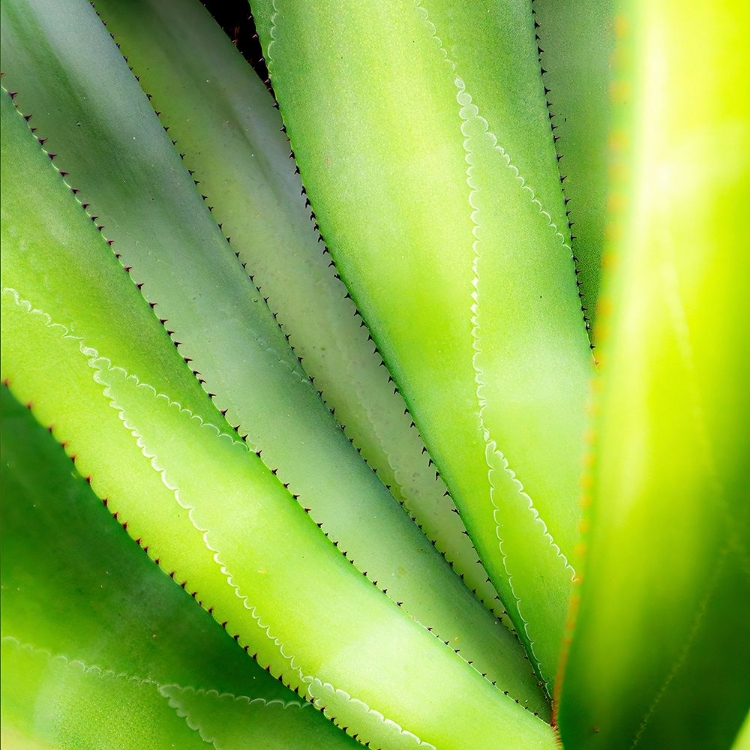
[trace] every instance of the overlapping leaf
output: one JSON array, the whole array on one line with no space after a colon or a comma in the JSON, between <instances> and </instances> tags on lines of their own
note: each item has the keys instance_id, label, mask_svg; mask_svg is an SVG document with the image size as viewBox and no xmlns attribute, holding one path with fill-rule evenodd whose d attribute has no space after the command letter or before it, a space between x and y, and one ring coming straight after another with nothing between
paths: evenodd
<instances>
[{"instance_id":1,"label":"overlapping leaf","mask_svg":"<svg viewBox=\"0 0 750 750\"><path fill-rule=\"evenodd\" d=\"M67 177L156 312L216 406L353 563L405 610L461 652L462 656L536 712L547 710L517 639L484 610L356 452L314 390L257 289L253 287L210 214L133 75L87 1L58 4L6 2L3 51L7 85L16 87L16 104L29 115ZM118 91L116 101L103 108L109 91Z\"/></svg>"},{"instance_id":2,"label":"overlapping leaf","mask_svg":"<svg viewBox=\"0 0 750 750\"><path fill-rule=\"evenodd\" d=\"M576 533L578 482L587 384L593 368L577 289L556 159L543 90L529 3L412 3L389 6L371 2L343 8L337 3L258 2L252 3L274 88L304 183L325 240L407 402L424 439L461 512L463 520L540 674L552 685L573 573L568 563Z\"/></svg>"},{"instance_id":3,"label":"overlapping leaf","mask_svg":"<svg viewBox=\"0 0 750 750\"><path fill-rule=\"evenodd\" d=\"M3 593L3 739L10 746L40 746L81 748L206 747L202 737L181 719L177 698L185 693L194 696L190 715L212 713L220 701L224 736L216 748L243 748L241 741L227 742L225 736L266 737L280 748L353 747L357 745L249 658L206 612L195 606L188 594L175 585L141 553L75 470L55 440L2 388L2 571Z\"/></svg>"},{"instance_id":4,"label":"overlapping leaf","mask_svg":"<svg viewBox=\"0 0 750 750\"><path fill-rule=\"evenodd\" d=\"M223 232L267 302L315 386L351 440L395 496L478 596L499 615L501 606L450 499L429 458L397 391L315 228L278 111L264 85L200 5L182 0L119 3L99 0L95 6L131 66L191 172Z\"/></svg>"},{"instance_id":5,"label":"overlapping leaf","mask_svg":"<svg viewBox=\"0 0 750 750\"><path fill-rule=\"evenodd\" d=\"M508 747L548 745L554 740L550 727L520 707L375 588L340 554L279 480L228 426L188 369L148 305L109 250L98 228L88 219L6 96L3 100L3 147L15 158L3 161L3 376L20 400L32 402L36 419L52 429L111 510L166 568L267 668L361 738L378 744L408 744L421 735L426 745L470 741L475 747L496 746L498 726Z\"/></svg>"},{"instance_id":6,"label":"overlapping leaf","mask_svg":"<svg viewBox=\"0 0 750 750\"><path fill-rule=\"evenodd\" d=\"M579 289L587 318L593 328L601 280L601 264L605 235L605 212L608 186L607 143L611 127L610 85L614 41L614 3L610 0L596 0L582 3L559 0L533 0L534 19L546 94L563 184L572 247L576 261Z\"/></svg>"}]
</instances>

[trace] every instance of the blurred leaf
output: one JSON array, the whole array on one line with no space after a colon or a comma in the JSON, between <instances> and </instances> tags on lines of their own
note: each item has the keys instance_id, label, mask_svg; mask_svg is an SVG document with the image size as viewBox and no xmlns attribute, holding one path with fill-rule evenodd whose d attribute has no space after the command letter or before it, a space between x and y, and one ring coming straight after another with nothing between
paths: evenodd
<instances>
[{"instance_id":1,"label":"blurred leaf","mask_svg":"<svg viewBox=\"0 0 750 750\"><path fill-rule=\"evenodd\" d=\"M732 746L732 750L750 750L750 714L749 712L735 740L735 742Z\"/></svg>"},{"instance_id":2,"label":"blurred leaf","mask_svg":"<svg viewBox=\"0 0 750 750\"><path fill-rule=\"evenodd\" d=\"M619 127L612 136L624 187L610 196L618 221L612 225L611 275L601 322L602 383L594 419L595 439L589 476L590 525L578 616L559 703L559 723L566 746L580 748L728 747L750 705L750 639L746 636L750 595L750 488L747 459L750 454L750 328L750 238L744 211L750 197L750 105L739 89L750 74L750 7L744 2L724 4L702 3L688 14L676 3L633 3L617 19L619 72L613 90L619 98Z\"/></svg>"}]
</instances>

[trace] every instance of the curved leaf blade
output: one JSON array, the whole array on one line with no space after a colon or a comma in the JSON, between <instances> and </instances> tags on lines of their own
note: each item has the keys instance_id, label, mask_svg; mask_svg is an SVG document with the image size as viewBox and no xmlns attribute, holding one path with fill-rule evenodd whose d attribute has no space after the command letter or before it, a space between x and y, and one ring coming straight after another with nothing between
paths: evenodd
<instances>
[{"instance_id":1,"label":"curved leaf blade","mask_svg":"<svg viewBox=\"0 0 750 750\"><path fill-rule=\"evenodd\" d=\"M555 136L555 141L566 200L566 209L582 302L590 327L594 327L601 280L602 257L605 239L605 220L608 183L607 165L608 141L612 118L610 98L611 65L614 43L614 3L610 0L581 3L556 0L532 0L545 89Z\"/></svg>"},{"instance_id":2,"label":"curved leaf blade","mask_svg":"<svg viewBox=\"0 0 750 750\"><path fill-rule=\"evenodd\" d=\"M17 158L3 161L3 284L3 319L3 376L19 399L33 402L33 413L46 426L52 425L83 475L92 475L92 486L128 526L128 532L149 544L150 552L208 607L242 645L256 651L259 662L365 741L387 744L420 741L426 746L466 742L478 748L503 745L509 748L553 747L555 734L547 724L517 705L369 583L331 544L279 481L221 420L144 302L33 139L22 118L4 96L2 137ZM83 278L100 276L100 285L111 289L98 306L91 306ZM67 252L72 255L63 272L56 267ZM125 489L114 486L123 473L130 481ZM73 317L64 324L56 320L67 309ZM197 413L184 407L196 394ZM120 315L131 328L110 325ZM43 297L47 311L31 305ZM34 227L35 235L24 234L25 226Z\"/></svg>"},{"instance_id":3,"label":"curved leaf blade","mask_svg":"<svg viewBox=\"0 0 750 750\"><path fill-rule=\"evenodd\" d=\"M476 594L499 617L503 609L440 477L436 473L402 400L386 369L315 228L294 162L289 159L289 144L281 120L264 85L198 2L113 2L98 0L96 7L139 79L204 195L213 208L212 213L253 281L262 293L318 391L355 446L402 505Z\"/></svg>"},{"instance_id":4,"label":"curved leaf blade","mask_svg":"<svg viewBox=\"0 0 750 750\"><path fill-rule=\"evenodd\" d=\"M748 230L743 211L750 194L750 108L737 91L750 70L750 55L743 41L750 31L750 11L745 3L701 4L696 13L684 14L676 4L623 3L617 20L619 76L615 83L620 119L612 140L620 145L618 173L628 178L612 198L620 210L612 230L611 276L601 325L603 362L589 480L590 524L577 619L559 703L559 722L564 742L580 748L728 747L750 704L750 642L747 637L747 602L750 598L748 483L750 375Z\"/></svg>"},{"instance_id":5,"label":"curved leaf blade","mask_svg":"<svg viewBox=\"0 0 750 750\"><path fill-rule=\"evenodd\" d=\"M342 9L338 3L304 4L259 0L252 4L276 94L301 174L324 238L404 397L426 444L452 494L473 541L539 673L551 687L562 638L572 572L553 555L529 568L528 560L516 560L516 581L524 580L524 600L535 598L532 627L514 596L503 550L504 535L514 533L503 512L517 500L519 479L526 491L525 516L538 548L547 551L549 534L567 558L576 535L579 460L582 453L586 391L593 365L576 286L558 172L537 58L530 3L469 3L451 8L446 3L426 2L396 6L368 3ZM488 451L509 466L507 489L492 486ZM513 64L508 68L505 50L513 50ZM517 151L506 151L505 135Z\"/></svg>"},{"instance_id":6,"label":"curved leaf blade","mask_svg":"<svg viewBox=\"0 0 750 750\"><path fill-rule=\"evenodd\" d=\"M55 161L97 220L109 240L203 386L236 430L354 564L406 611L460 651L463 658L537 712L546 713L545 701L515 636L491 617L409 518L353 448L320 399L263 300L232 253L125 61L86 0L59 3L13 0L3 5L3 65L7 82L19 90L14 101L28 113L57 155ZM171 392L123 364L124 369L163 393ZM117 92L116 102L103 106L111 90ZM33 305L49 310L40 300Z\"/></svg>"},{"instance_id":7,"label":"curved leaf blade","mask_svg":"<svg viewBox=\"0 0 750 750\"><path fill-rule=\"evenodd\" d=\"M3 733L7 741L45 743L58 747L206 747L196 733L189 733L168 706L174 693L190 691L196 695L194 711L212 711L214 693L223 699L222 721L235 732L262 735L281 748L307 746L348 747L357 745L312 709L294 712L294 722L279 721L277 709L266 712L260 707L306 705L246 655L227 634L141 554L77 472L71 473L69 460L52 438L3 387L0 391L2 402L2 573L3 595Z\"/></svg>"}]
</instances>

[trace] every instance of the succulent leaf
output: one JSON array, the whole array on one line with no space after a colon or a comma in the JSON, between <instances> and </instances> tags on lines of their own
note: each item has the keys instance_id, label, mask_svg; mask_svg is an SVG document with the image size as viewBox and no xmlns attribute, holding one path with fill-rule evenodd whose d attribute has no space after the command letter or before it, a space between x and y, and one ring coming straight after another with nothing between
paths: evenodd
<instances>
[{"instance_id":1,"label":"succulent leaf","mask_svg":"<svg viewBox=\"0 0 750 750\"><path fill-rule=\"evenodd\" d=\"M608 181L607 143L612 125L610 95L611 70L614 42L614 3L610 0L596 0L583 3L560 0L533 0L536 34L546 94L565 197L567 222L570 228L572 250L575 257L579 289L587 320L593 331L601 279L601 265L605 234L605 222Z\"/></svg>"},{"instance_id":2,"label":"succulent leaf","mask_svg":"<svg viewBox=\"0 0 750 750\"><path fill-rule=\"evenodd\" d=\"M750 196L750 109L739 88L750 73L750 54L744 41L750 31L750 11L746 3L702 4L692 13L681 13L676 4L624 3L614 25L619 36L617 50L615 158L620 181L612 195L613 215L607 264L614 269L605 288L600 325L602 374L592 425L594 432L586 500L590 503L583 578L572 612L577 618L559 702L558 719L566 746L588 748L728 747L750 705L750 641L747 637L747 603L750 599L748 475L750 400L750 338L750 267L745 206Z\"/></svg>"},{"instance_id":3,"label":"succulent leaf","mask_svg":"<svg viewBox=\"0 0 750 750\"><path fill-rule=\"evenodd\" d=\"M396 381L518 631L546 682L551 687L561 644L572 571L555 555L543 556L553 540L567 557L576 534L578 485L586 392L594 368L578 296L555 154L538 63L530 3L470 3L449 9L447 4L426 2L384 7L368 3L342 9L338 3L305 4L260 0L252 6L287 132L323 236ZM513 576L505 566L505 537L516 535L503 516L517 500L517 483L508 480L509 494L492 487L490 477L507 460L507 476L523 483L528 528L543 557L511 561ZM511 589L522 586L525 612Z\"/></svg>"},{"instance_id":4,"label":"succulent leaf","mask_svg":"<svg viewBox=\"0 0 750 750\"><path fill-rule=\"evenodd\" d=\"M359 456L316 393L257 289L253 287L217 226L136 80L86 0L50 4L18 1L4 4L3 51L7 82L17 90L15 105L32 115L49 148L55 148L57 165L106 229L102 230L206 391L230 423L354 565L410 614L460 652L462 657L534 711L547 714L546 702L517 638L488 614ZM114 357L110 361L163 395L171 391ZM215 413L211 416L178 399L181 406L225 432L226 421ZM51 82L68 78L80 88L65 96ZM118 91L115 105L102 109L108 91ZM108 387L109 365L99 370L99 376ZM87 138L86 131L96 123L97 138ZM42 26L44 44L33 43ZM38 306L46 312L51 308L40 301Z\"/></svg>"},{"instance_id":5,"label":"succulent leaf","mask_svg":"<svg viewBox=\"0 0 750 750\"><path fill-rule=\"evenodd\" d=\"M497 747L498 730L506 748L554 747L554 730L486 680L453 651L388 599L344 558L282 484L226 423L180 358L168 336L33 137L8 97L3 95L3 148L15 158L3 161L3 377L44 426L52 425L82 474L92 477L92 486L133 535L147 543L151 555L198 597L219 621L271 671L363 741L386 745L416 735L426 746L469 742L476 747ZM88 276L109 293L90 300L85 280ZM38 352L45 352L44 368L39 367ZM119 315L128 325L110 325Z\"/></svg>"},{"instance_id":6,"label":"succulent leaf","mask_svg":"<svg viewBox=\"0 0 750 750\"><path fill-rule=\"evenodd\" d=\"M95 7L111 32L176 144L200 191L212 207L212 215L269 306L324 401L367 462L480 599L500 617L503 609L440 477L436 473L405 406L324 246L318 233L284 133L282 121L265 86L199 4L181 0L120 3L98 0Z\"/></svg>"},{"instance_id":7,"label":"succulent leaf","mask_svg":"<svg viewBox=\"0 0 750 750\"><path fill-rule=\"evenodd\" d=\"M278 747L299 747L299 742L323 742L328 747L357 745L249 658L226 632L145 557L111 516L53 439L3 387L0 392L2 403L2 521L3 649L3 740L26 747L33 742L59 747L182 747L205 746L197 733L189 732L170 707L175 695L192 694L193 713L211 712L221 694L222 722L234 731L269 735ZM294 712L295 722L282 721L277 707L310 708Z\"/></svg>"}]
</instances>

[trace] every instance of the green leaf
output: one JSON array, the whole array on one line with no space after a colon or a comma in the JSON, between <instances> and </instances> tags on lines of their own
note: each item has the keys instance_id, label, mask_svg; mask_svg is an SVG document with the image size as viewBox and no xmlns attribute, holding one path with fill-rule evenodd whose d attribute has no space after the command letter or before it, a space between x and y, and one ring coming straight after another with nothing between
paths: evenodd
<instances>
[{"instance_id":1,"label":"green leaf","mask_svg":"<svg viewBox=\"0 0 750 750\"><path fill-rule=\"evenodd\" d=\"M96 7L149 97L211 207L212 213L248 273L261 292L323 399L367 462L482 601L501 617L502 607L441 479L436 473L401 398L335 268L312 219L278 111L264 85L199 3L181 0L122 2L97 1Z\"/></svg>"},{"instance_id":2,"label":"green leaf","mask_svg":"<svg viewBox=\"0 0 750 750\"><path fill-rule=\"evenodd\" d=\"M51 654L67 654L86 663L103 665L106 671L145 676L154 683L189 685L197 689L211 689L273 699L291 699L289 692L251 660L205 611L192 605L190 596L175 585L137 547L95 495L54 440L3 387L2 392L3 503L2 508L2 577L4 589L3 633Z\"/></svg>"},{"instance_id":3,"label":"green leaf","mask_svg":"<svg viewBox=\"0 0 750 750\"><path fill-rule=\"evenodd\" d=\"M747 637L747 603L750 599L750 524L748 479L750 383L750 267L745 207L750 196L750 108L740 89L750 72L750 56L745 41L750 29L750 10L746 3L701 4L688 14L675 3L625 3L616 21L618 73L614 86L620 106L613 141L621 145L615 167L629 179L613 193L613 203L621 208L612 227L611 273L601 323L602 380L594 421L595 438L589 475L590 527L577 620L560 696L558 720L566 746L586 748L728 747L745 717L750 700L750 642Z\"/></svg>"},{"instance_id":4,"label":"green leaf","mask_svg":"<svg viewBox=\"0 0 750 750\"><path fill-rule=\"evenodd\" d=\"M84 750L106 747L115 747L128 750L146 747L198 749L208 747L201 739L171 708L155 684L135 676L120 674L62 656L54 656L5 637L2 642L3 678L3 743L11 747L53 748Z\"/></svg>"},{"instance_id":5,"label":"green leaf","mask_svg":"<svg viewBox=\"0 0 750 750\"><path fill-rule=\"evenodd\" d=\"M750 747L750 712L744 722L732 746L732 750L748 750Z\"/></svg>"},{"instance_id":6,"label":"green leaf","mask_svg":"<svg viewBox=\"0 0 750 750\"><path fill-rule=\"evenodd\" d=\"M333 750L361 747L356 741L337 729L309 704L299 701L284 702L279 700L269 701L213 691L203 691L171 685L162 689L162 693L179 715L184 717L188 725L195 728L202 738L220 750L242 750L248 747L261 747L268 750L317 750L321 748Z\"/></svg>"},{"instance_id":7,"label":"green leaf","mask_svg":"<svg viewBox=\"0 0 750 750\"><path fill-rule=\"evenodd\" d=\"M608 179L607 168L608 140L611 124L610 84L614 37L612 26L614 11L612 0L597 0L583 3L560 0L532 0L543 77L561 173L564 177L563 187L581 297L590 326L594 324L601 279L601 265L605 234L605 219Z\"/></svg>"},{"instance_id":8,"label":"green leaf","mask_svg":"<svg viewBox=\"0 0 750 750\"><path fill-rule=\"evenodd\" d=\"M219 625L147 559L103 506L51 436L2 387L2 466L3 706L3 738L28 746L32 742L60 747L205 747L198 734L190 731L169 706L176 694L195 694L193 712L212 712L221 694L222 724L234 733L264 735L279 748L307 746L346 747L355 744L248 657ZM292 722L281 720L278 707L295 716Z\"/></svg>"},{"instance_id":9,"label":"green leaf","mask_svg":"<svg viewBox=\"0 0 750 750\"><path fill-rule=\"evenodd\" d=\"M587 383L594 370L578 296L555 154L537 58L530 3L465 3L451 10L446 3L426 2L394 6L368 2L345 8L333 2L310 4L259 0L252 6L287 132L323 236L403 395L429 450L447 484L478 551L542 677L551 685L561 645L572 571L567 561L576 537L578 484Z\"/></svg>"},{"instance_id":10,"label":"green leaf","mask_svg":"<svg viewBox=\"0 0 750 750\"><path fill-rule=\"evenodd\" d=\"M33 413L76 458L76 465L132 536L142 539L152 555L270 671L364 741L393 745L420 737L426 746L467 742L476 748L497 747L498 731L506 748L553 747L555 734L549 726L504 695L437 638L404 613L349 564L268 468L229 428L184 364L172 343L34 139L7 97L3 97L3 150L14 152L14 160L3 159L3 376L21 402L32 402Z\"/></svg>"},{"instance_id":11,"label":"green leaf","mask_svg":"<svg viewBox=\"0 0 750 750\"><path fill-rule=\"evenodd\" d=\"M546 712L544 699L515 636L500 625L472 595L358 455L316 393L261 297L232 253L120 53L86 0L53 4L17 1L5 3L3 61L7 83L17 89L15 103L28 115L56 154L55 161L97 222L169 332L177 348L230 423L360 571L364 573L412 616L462 653L462 657L534 711ZM137 377L160 393L170 392L139 373ZM111 91L117 91L116 103L102 107ZM213 414L207 421L225 423L208 404ZM72 92L61 84L66 81L76 82Z\"/></svg>"}]
</instances>

